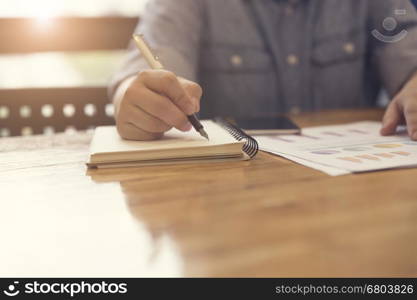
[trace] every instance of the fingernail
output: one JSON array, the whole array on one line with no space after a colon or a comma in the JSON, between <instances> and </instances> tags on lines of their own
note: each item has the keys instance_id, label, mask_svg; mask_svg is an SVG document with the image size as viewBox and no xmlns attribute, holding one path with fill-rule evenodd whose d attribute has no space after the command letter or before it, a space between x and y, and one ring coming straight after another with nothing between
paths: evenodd
<instances>
[{"instance_id":1,"label":"fingernail","mask_svg":"<svg viewBox=\"0 0 417 300\"><path fill-rule=\"evenodd\" d=\"M181 127L181 130L185 132L190 131L192 127L191 123L189 122L186 123L186 124Z\"/></svg>"},{"instance_id":2,"label":"fingernail","mask_svg":"<svg viewBox=\"0 0 417 300\"><path fill-rule=\"evenodd\" d=\"M385 128L393 121L387 117L384 117L382 121L382 127Z\"/></svg>"},{"instance_id":3,"label":"fingernail","mask_svg":"<svg viewBox=\"0 0 417 300\"><path fill-rule=\"evenodd\" d=\"M382 122L382 124L380 130L381 134L382 134L386 131L387 127L386 122Z\"/></svg>"},{"instance_id":4,"label":"fingernail","mask_svg":"<svg viewBox=\"0 0 417 300\"><path fill-rule=\"evenodd\" d=\"M393 120L391 119L386 119L382 121L382 125L381 132L385 132L383 133L388 134L392 133L392 132L395 128L396 127L392 128L393 124Z\"/></svg>"}]
</instances>

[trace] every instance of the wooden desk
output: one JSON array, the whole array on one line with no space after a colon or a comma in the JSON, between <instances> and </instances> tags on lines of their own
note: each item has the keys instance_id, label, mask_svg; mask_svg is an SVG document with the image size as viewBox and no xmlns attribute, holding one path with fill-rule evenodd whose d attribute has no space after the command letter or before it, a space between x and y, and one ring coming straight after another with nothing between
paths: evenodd
<instances>
[{"instance_id":1,"label":"wooden desk","mask_svg":"<svg viewBox=\"0 0 417 300\"><path fill-rule=\"evenodd\" d=\"M417 276L417 169L411 169L332 177L277 157L261 153L254 161L205 165L187 165L95 171L87 171L84 164L91 135L86 133L70 136L11 138L0 140L0 234L2 241L0 248L0 276L269 276ZM377 120L382 116L380 111L345 111L304 115L295 118L303 126L371 119Z\"/></svg>"}]
</instances>

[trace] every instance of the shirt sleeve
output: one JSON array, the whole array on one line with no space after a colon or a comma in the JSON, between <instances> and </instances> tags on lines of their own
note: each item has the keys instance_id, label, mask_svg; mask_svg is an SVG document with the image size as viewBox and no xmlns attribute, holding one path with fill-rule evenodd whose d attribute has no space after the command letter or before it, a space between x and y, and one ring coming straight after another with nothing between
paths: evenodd
<instances>
[{"instance_id":1,"label":"shirt sleeve","mask_svg":"<svg viewBox=\"0 0 417 300\"><path fill-rule=\"evenodd\" d=\"M369 34L373 61L378 72L381 82L388 93L392 98L417 70L417 14L415 9L411 4L409 0L369 0Z\"/></svg>"},{"instance_id":2,"label":"shirt sleeve","mask_svg":"<svg viewBox=\"0 0 417 300\"><path fill-rule=\"evenodd\" d=\"M145 39L154 52L159 58L166 69L172 71L182 77L195 81L196 77L200 47L201 25L203 17L202 1L198 0L149 0L138 25L135 30L135 33L139 33L144 35ZM145 60L136 47L133 42L130 42L127 55L121 67L113 76L110 82L109 89L109 95L112 99L119 84L124 80L149 67Z\"/></svg>"}]
</instances>

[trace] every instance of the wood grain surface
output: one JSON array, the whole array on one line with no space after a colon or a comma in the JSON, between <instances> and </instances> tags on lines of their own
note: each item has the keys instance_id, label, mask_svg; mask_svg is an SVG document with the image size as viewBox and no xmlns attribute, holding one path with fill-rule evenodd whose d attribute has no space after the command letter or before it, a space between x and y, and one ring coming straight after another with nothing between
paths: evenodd
<instances>
[{"instance_id":1,"label":"wood grain surface","mask_svg":"<svg viewBox=\"0 0 417 300\"><path fill-rule=\"evenodd\" d=\"M91 133L80 133L70 136L61 134L48 137L40 136L0 139L0 235L2 239L0 250L0 276L85 276L110 277L114 276L285 277L417 276L417 169L395 170L337 177L332 177L281 158L261 153L252 161L243 162L102 170L87 170L85 166ZM380 120L382 112L378 110L350 110L303 114L292 117L302 126L340 123L362 120Z\"/></svg>"}]
</instances>

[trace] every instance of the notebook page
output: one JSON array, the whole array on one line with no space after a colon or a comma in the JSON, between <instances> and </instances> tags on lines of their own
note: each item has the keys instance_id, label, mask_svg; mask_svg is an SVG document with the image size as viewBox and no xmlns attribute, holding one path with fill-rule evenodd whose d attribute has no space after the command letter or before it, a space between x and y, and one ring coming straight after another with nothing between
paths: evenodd
<instances>
[{"instance_id":1,"label":"notebook page","mask_svg":"<svg viewBox=\"0 0 417 300\"><path fill-rule=\"evenodd\" d=\"M209 142L193 129L190 131L185 133L175 129L173 129L166 133L162 139L154 141L129 141L122 139L119 135L115 126L111 126L97 127L90 148L90 154L103 153L110 153L135 151L146 151L170 149L183 148L206 147L240 143L233 138L228 132L219 125L210 120L201 121L201 122L210 138Z\"/></svg>"}]
</instances>

